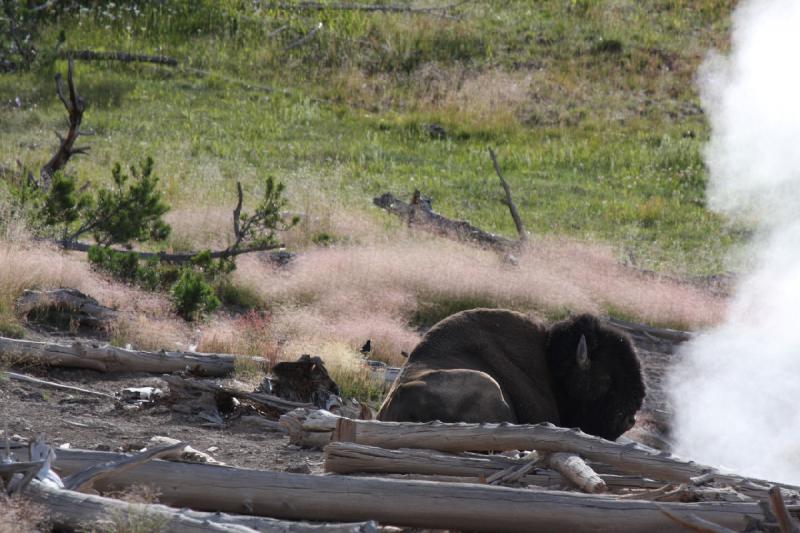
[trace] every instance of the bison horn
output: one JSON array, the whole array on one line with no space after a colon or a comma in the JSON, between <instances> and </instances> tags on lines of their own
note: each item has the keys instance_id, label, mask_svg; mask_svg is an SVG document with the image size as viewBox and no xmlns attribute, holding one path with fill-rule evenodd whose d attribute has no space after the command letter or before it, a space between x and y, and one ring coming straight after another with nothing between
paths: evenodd
<instances>
[{"instance_id":1,"label":"bison horn","mask_svg":"<svg viewBox=\"0 0 800 533\"><path fill-rule=\"evenodd\" d=\"M586 339L584 335L582 335L579 342L576 355L576 359L579 367L582 370L587 370L590 366L591 361L588 356L588 351Z\"/></svg>"}]
</instances>

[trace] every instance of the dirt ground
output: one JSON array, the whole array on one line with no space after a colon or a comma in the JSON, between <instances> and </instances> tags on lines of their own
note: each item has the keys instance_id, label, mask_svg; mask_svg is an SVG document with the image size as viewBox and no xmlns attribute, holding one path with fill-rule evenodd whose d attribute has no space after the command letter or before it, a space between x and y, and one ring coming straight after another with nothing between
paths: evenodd
<instances>
[{"instance_id":1,"label":"dirt ground","mask_svg":"<svg viewBox=\"0 0 800 533\"><path fill-rule=\"evenodd\" d=\"M151 407L135 408L117 405L104 398L52 389L8 379L0 374L0 428L7 423L8 436L18 435L29 439L43 433L54 448L68 443L71 448L124 452L137 451L147 446L153 436L164 436L182 440L199 451L208 452L216 459L232 466L304 473L321 473L323 468L322 452L302 450L290 444L284 434L250 426L240 420L229 421L223 429L213 427L201 418L176 412L162 401ZM122 374L110 375L88 370L50 368L46 372L25 370L25 374L60 383L113 394L125 388L152 386L167 391L169 386L161 379L151 374Z\"/></svg>"}]
</instances>

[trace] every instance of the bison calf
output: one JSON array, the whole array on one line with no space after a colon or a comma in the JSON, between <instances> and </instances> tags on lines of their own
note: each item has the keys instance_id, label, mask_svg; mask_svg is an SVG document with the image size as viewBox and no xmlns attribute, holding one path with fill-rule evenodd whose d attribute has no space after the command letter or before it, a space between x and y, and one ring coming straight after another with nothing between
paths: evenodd
<instances>
[{"instance_id":1,"label":"bison calf","mask_svg":"<svg viewBox=\"0 0 800 533\"><path fill-rule=\"evenodd\" d=\"M496 422L529 423L549 422L566 427L577 427L588 433L613 440L632 427L646 392L639 361L629 337L586 313L548 326L509 310L477 309L458 313L441 321L430 330L410 355L378 413L378 420L391 421Z\"/></svg>"}]
</instances>

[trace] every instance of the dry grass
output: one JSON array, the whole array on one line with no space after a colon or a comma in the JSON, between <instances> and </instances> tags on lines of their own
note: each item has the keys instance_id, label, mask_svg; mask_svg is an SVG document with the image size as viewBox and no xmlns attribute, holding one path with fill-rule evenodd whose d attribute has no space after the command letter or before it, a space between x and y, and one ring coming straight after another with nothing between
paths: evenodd
<instances>
[{"instance_id":1,"label":"dry grass","mask_svg":"<svg viewBox=\"0 0 800 533\"><path fill-rule=\"evenodd\" d=\"M571 312L589 312L633 318L655 324L691 329L707 326L719 320L725 306L722 300L691 286L644 277L620 265L609 247L560 239L539 239L519 257L517 267L508 263L494 253L424 236L397 234L394 241L307 250L287 271L277 271L251 258L241 260L237 277L258 289L274 311L272 334L279 342L300 342L304 339L325 339L342 342L355 351L368 338L372 339L376 356L395 364L403 362L399 351L412 349L419 338L416 326L426 326L458 310L481 306L512 308L552 318Z\"/></svg>"},{"instance_id":2,"label":"dry grass","mask_svg":"<svg viewBox=\"0 0 800 533\"><path fill-rule=\"evenodd\" d=\"M50 530L46 525L46 511L42 506L19 497L7 497L4 493L0 491L0 533L31 533Z\"/></svg>"}]
</instances>

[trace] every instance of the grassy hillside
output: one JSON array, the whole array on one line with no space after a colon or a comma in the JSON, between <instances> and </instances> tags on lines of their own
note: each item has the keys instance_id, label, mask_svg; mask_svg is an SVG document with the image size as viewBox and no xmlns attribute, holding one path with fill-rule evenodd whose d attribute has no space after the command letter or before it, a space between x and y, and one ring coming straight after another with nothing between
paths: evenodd
<instances>
[{"instance_id":1,"label":"grassy hillside","mask_svg":"<svg viewBox=\"0 0 800 533\"><path fill-rule=\"evenodd\" d=\"M77 81L90 106L84 124L94 132L91 156L77 159L70 169L89 180L105 179L114 160L131 161L153 154L173 206L231 204L234 180L275 174L297 193L312 184L340 196L355 209L363 208L375 194L389 190L406 197L415 187L432 196L438 210L502 233L513 234L485 148L495 146L530 231L596 238L620 244L647 267L708 274L721 270L722 253L738 234L704 209L705 172L700 153L707 129L692 81L697 66L710 46L725 47L730 1L623 1L593 2L560 0L536 2L470 2L457 9L458 21L426 15L254 10L249 2L159 2L64 10L43 32L45 55L63 37L62 49L116 50L171 55L181 60L181 69L104 63L79 63ZM33 73L0 76L0 164L13 168L17 159L36 169L49 157L54 140L52 133L65 120L50 79L62 61L41 61ZM307 44L286 50L321 21L323 27ZM428 124L442 125L447 137L431 138ZM11 105L18 96L23 108Z\"/></svg>"},{"instance_id":2,"label":"grassy hillside","mask_svg":"<svg viewBox=\"0 0 800 533\"><path fill-rule=\"evenodd\" d=\"M566 0L466 2L449 12L455 19L424 14L270 9L265 2L201 1L96 3L92 8L63 2L40 27L40 57L30 71L0 74L0 167L38 169L51 155L56 142L52 132L64 128L65 113L54 92L53 74L66 68L57 51L85 49L168 55L179 59L180 67L78 61L76 83L90 106L83 121L91 154L71 160L68 170L87 182L104 183L114 161L135 162L151 154L172 208L173 235L166 246L178 250L214 246L230 240L229 220L237 179L252 189L268 174L286 182L292 209L305 215L302 224L286 240L333 271L345 267L352 277L339 280L340 292L310 280L327 272L302 262L296 278L276 282L261 267L244 261L236 278L276 315L272 324L284 337L336 332L351 347L367 336L384 336L393 355L416 340L415 326L471 304L540 309L550 317L581 308L687 327L715 321L721 304L671 288L616 284L615 260L633 260L637 266L686 276L713 274L725 270L724 255L747 232L705 209L702 149L709 130L692 80L709 48L726 49L732 0ZM491 255L422 242L371 206L372 197L387 190L407 198L416 187L433 198L435 210L509 236L515 234L486 150L494 146L528 230L543 238L519 273L511 273ZM281 343L247 345L217 330L214 347L266 352ZM315 245L319 242L361 245L354 257ZM169 326L168 342L187 341L183 327ZM595 242L598 247L580 251L562 237ZM364 304L378 292L382 305Z\"/></svg>"}]
</instances>

